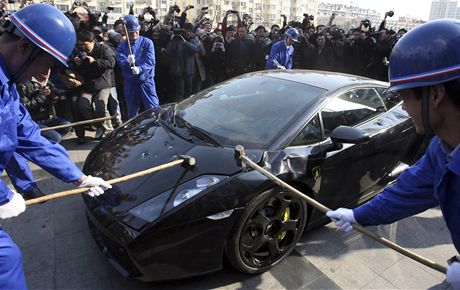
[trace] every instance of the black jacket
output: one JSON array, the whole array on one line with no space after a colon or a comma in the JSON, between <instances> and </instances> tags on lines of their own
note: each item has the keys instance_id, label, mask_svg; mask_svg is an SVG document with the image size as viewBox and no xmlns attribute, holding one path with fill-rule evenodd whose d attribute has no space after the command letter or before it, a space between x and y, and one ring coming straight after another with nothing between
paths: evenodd
<instances>
[{"instance_id":1,"label":"black jacket","mask_svg":"<svg viewBox=\"0 0 460 290\"><path fill-rule=\"evenodd\" d=\"M50 97L42 95L40 90L41 88L41 84L37 82L33 81L28 81L24 83L17 86L18 94L19 92L20 101L28 111L34 121L37 121L49 119L50 113L52 110L52 105L53 103ZM51 83L47 83L51 90L53 86Z\"/></svg>"},{"instance_id":2,"label":"black jacket","mask_svg":"<svg viewBox=\"0 0 460 290\"><path fill-rule=\"evenodd\" d=\"M90 64L88 58L84 59L80 66L76 67L76 71L82 75L85 80L82 90L88 92L94 92L113 87L112 80L113 69L116 63L115 55L112 49L107 45L103 43L96 43L90 55L96 60Z\"/></svg>"}]
</instances>

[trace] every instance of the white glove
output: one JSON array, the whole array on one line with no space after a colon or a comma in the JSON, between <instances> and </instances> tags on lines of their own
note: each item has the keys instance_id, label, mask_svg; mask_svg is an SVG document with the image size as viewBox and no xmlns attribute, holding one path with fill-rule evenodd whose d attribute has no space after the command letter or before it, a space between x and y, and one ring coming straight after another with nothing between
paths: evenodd
<instances>
[{"instance_id":1,"label":"white glove","mask_svg":"<svg viewBox=\"0 0 460 290\"><path fill-rule=\"evenodd\" d=\"M278 64L277 67L277 69L283 70L287 70L286 67L283 66Z\"/></svg>"},{"instance_id":2,"label":"white glove","mask_svg":"<svg viewBox=\"0 0 460 290\"><path fill-rule=\"evenodd\" d=\"M454 289L460 289L460 263L458 262L452 262L448 267L446 277L446 281L451 284Z\"/></svg>"},{"instance_id":3,"label":"white glove","mask_svg":"<svg viewBox=\"0 0 460 290\"><path fill-rule=\"evenodd\" d=\"M131 54L127 56L127 62L131 65L135 63L135 55Z\"/></svg>"},{"instance_id":4,"label":"white glove","mask_svg":"<svg viewBox=\"0 0 460 290\"><path fill-rule=\"evenodd\" d=\"M353 230L352 223L356 223L352 209L340 208L334 211L329 211L325 214L332 219L332 220L336 225L338 227L342 230L346 232L349 232Z\"/></svg>"},{"instance_id":5,"label":"white glove","mask_svg":"<svg viewBox=\"0 0 460 290\"><path fill-rule=\"evenodd\" d=\"M112 188L112 186L101 178L88 175L86 179L79 185L79 188L89 187L89 190L85 193L91 197L98 196L102 194L103 194L106 189Z\"/></svg>"},{"instance_id":6,"label":"white glove","mask_svg":"<svg viewBox=\"0 0 460 290\"><path fill-rule=\"evenodd\" d=\"M17 216L18 215L25 211L25 207L26 207L24 198L19 194L16 191L12 190L13 194L12 199L8 202L0 207L0 217L1 219L5 219Z\"/></svg>"},{"instance_id":7,"label":"white glove","mask_svg":"<svg viewBox=\"0 0 460 290\"><path fill-rule=\"evenodd\" d=\"M140 73L140 68L136 66L132 66L134 67L131 67L132 73L135 75L139 75Z\"/></svg>"}]
</instances>

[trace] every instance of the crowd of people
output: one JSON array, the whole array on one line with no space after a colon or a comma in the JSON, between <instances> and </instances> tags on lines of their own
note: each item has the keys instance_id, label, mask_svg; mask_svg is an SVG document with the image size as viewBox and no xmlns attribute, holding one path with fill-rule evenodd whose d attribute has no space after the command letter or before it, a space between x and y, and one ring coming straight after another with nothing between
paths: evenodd
<instances>
[{"instance_id":1,"label":"crowd of people","mask_svg":"<svg viewBox=\"0 0 460 290\"><path fill-rule=\"evenodd\" d=\"M107 24L108 12L103 14L92 11L84 2L76 1L65 14L72 23L77 33L77 44L71 57L69 67L59 66L53 69L49 82L43 85L32 79L19 87L22 102L31 113L33 119L43 127L96 118L113 116L113 118L90 126L75 126L78 143L82 144L86 142L85 134L86 130L96 130L95 138L99 139L142 110L157 107L161 104L180 101L209 86L244 73L267 69L311 69L349 73L387 81L387 68L389 55L395 43L407 30L392 31L385 28L386 15L379 27L373 27L369 20L362 20L360 27L346 32L333 24L334 14L328 24L313 26L313 16L306 15L302 22L290 21L283 15L284 21L282 25L274 24L270 27L259 26L253 27L251 16L232 10L227 11L217 28L212 29L205 6L195 20L188 20L187 13L193 6L187 6L183 11L177 6L172 6L161 22L153 10L148 6L141 15L134 15L132 7L129 15L116 21L113 26ZM279 65L270 55L272 48L287 36L293 40L288 49L289 65ZM47 136L57 143L68 130L48 131Z\"/></svg>"}]
</instances>

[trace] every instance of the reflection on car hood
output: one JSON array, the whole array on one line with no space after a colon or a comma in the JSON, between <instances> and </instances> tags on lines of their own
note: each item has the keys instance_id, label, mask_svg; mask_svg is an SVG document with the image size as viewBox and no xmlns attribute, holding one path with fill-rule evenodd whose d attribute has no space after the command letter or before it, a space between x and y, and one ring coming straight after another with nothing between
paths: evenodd
<instances>
[{"instance_id":1,"label":"reflection on car hood","mask_svg":"<svg viewBox=\"0 0 460 290\"><path fill-rule=\"evenodd\" d=\"M170 128L158 119L158 114L151 114L143 114L116 131L97 146L89 155L84 166L84 173L99 176L107 180L123 176L176 160L179 155L186 154L196 159L196 165L192 167L184 166L177 166L115 185L102 196L93 200L86 199L89 207L102 205L114 214L121 214L143 202L163 192L198 176L206 174L232 175L242 170L235 157L234 148L225 148L213 147L203 143L195 144L173 133ZM259 162L264 151L258 150L246 150L249 157L255 161Z\"/></svg>"}]
</instances>

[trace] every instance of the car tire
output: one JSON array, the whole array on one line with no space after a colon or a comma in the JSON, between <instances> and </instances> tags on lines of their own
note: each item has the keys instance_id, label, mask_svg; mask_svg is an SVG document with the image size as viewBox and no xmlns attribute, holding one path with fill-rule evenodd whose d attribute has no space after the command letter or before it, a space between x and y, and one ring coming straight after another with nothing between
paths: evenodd
<instances>
[{"instance_id":1,"label":"car tire","mask_svg":"<svg viewBox=\"0 0 460 290\"><path fill-rule=\"evenodd\" d=\"M307 216L308 208L306 202L302 199L278 187L276 187L259 194L248 203L241 217L232 229L226 243L226 253L228 261L237 269L243 273L254 274L261 273L266 271L284 259L294 249L304 230L307 222Z\"/></svg>"}]
</instances>

